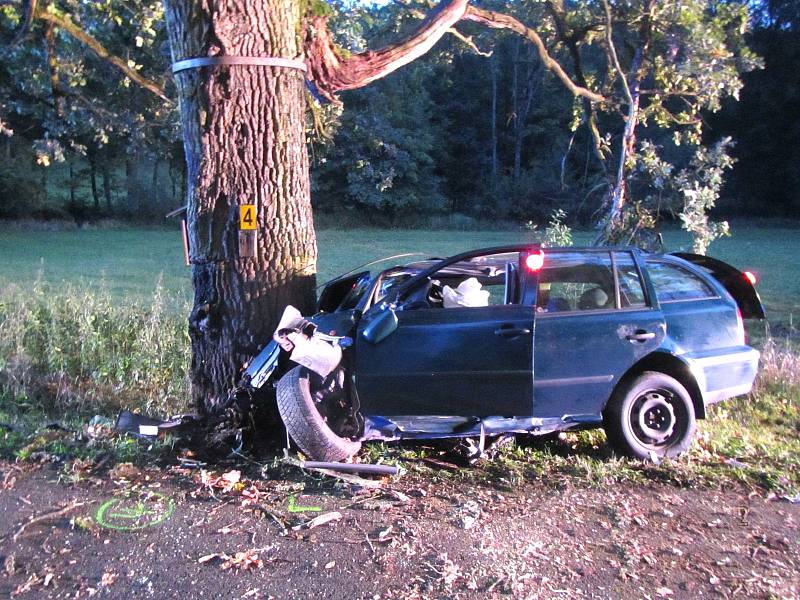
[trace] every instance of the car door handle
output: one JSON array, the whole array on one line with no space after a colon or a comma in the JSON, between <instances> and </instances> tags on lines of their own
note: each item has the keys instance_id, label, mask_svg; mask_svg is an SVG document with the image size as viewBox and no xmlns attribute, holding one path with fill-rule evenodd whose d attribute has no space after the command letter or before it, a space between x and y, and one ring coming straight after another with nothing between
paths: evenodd
<instances>
[{"instance_id":1,"label":"car door handle","mask_svg":"<svg viewBox=\"0 0 800 600\"><path fill-rule=\"evenodd\" d=\"M631 342L644 342L655 338L657 334L653 332L649 332L642 330L637 330L635 333L627 335L625 338Z\"/></svg>"},{"instance_id":2,"label":"car door handle","mask_svg":"<svg viewBox=\"0 0 800 600\"><path fill-rule=\"evenodd\" d=\"M493 334L504 337L516 337L530 334L531 330L527 328L518 328L509 326L505 326L495 330Z\"/></svg>"}]
</instances>

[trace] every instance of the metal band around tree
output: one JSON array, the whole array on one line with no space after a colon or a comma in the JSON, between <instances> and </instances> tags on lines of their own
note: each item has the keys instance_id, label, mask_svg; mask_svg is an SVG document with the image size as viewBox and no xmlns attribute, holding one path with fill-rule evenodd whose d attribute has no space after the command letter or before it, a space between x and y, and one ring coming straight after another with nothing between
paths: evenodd
<instances>
[{"instance_id":1,"label":"metal band around tree","mask_svg":"<svg viewBox=\"0 0 800 600\"><path fill-rule=\"evenodd\" d=\"M307 69L304 60L275 57L226 56L212 56L208 57L200 57L181 60L172 64L172 69L173 75L184 70L209 66L230 65L268 66L288 68L300 70L306 73Z\"/></svg>"}]
</instances>

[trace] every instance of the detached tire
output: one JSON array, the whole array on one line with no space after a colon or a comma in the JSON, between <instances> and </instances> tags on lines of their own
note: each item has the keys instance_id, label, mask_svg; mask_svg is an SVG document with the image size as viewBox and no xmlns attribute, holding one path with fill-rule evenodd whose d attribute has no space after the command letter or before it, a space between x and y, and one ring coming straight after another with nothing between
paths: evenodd
<instances>
[{"instance_id":1,"label":"detached tire","mask_svg":"<svg viewBox=\"0 0 800 600\"><path fill-rule=\"evenodd\" d=\"M676 458L691 446L696 428L696 420L693 402L686 388L671 376L657 372L644 372L639 376L623 384L615 390L604 412L604 427L608 438L616 450L633 457L647 459L654 454L658 457Z\"/></svg>"},{"instance_id":2,"label":"detached tire","mask_svg":"<svg viewBox=\"0 0 800 600\"><path fill-rule=\"evenodd\" d=\"M327 424L317 409L311 390L311 373L304 367L296 367L283 376L277 384L277 403L279 412L289 434L302 451L310 458L317 461L342 461L354 455L359 451L361 444L339 436Z\"/></svg>"}]
</instances>

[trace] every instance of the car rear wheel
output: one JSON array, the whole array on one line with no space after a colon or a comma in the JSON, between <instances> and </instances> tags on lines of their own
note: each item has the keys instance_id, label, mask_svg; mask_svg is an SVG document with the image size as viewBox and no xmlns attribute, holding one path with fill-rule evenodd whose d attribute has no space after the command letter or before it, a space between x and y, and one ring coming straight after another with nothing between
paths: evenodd
<instances>
[{"instance_id":1,"label":"car rear wheel","mask_svg":"<svg viewBox=\"0 0 800 600\"><path fill-rule=\"evenodd\" d=\"M656 372L646 372L620 386L613 394L604 413L604 428L611 443L620 452L641 459L647 459L653 456L675 458L690 447L697 427L692 399L683 385L668 375Z\"/></svg>"},{"instance_id":2,"label":"car rear wheel","mask_svg":"<svg viewBox=\"0 0 800 600\"><path fill-rule=\"evenodd\" d=\"M281 378L277 385L277 401L279 412L289 434L301 450L312 460L323 461L342 461L356 454L360 448L360 444L338 435L330 426L320 411L325 412L326 390L322 388L320 378L304 367L296 367Z\"/></svg>"}]
</instances>

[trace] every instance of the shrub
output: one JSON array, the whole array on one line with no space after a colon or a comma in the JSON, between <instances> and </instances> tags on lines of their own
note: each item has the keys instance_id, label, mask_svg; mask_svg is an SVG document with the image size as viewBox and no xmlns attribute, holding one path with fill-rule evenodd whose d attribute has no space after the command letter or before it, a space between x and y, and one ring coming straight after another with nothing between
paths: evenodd
<instances>
[{"instance_id":1,"label":"shrub","mask_svg":"<svg viewBox=\"0 0 800 600\"><path fill-rule=\"evenodd\" d=\"M140 306L115 299L106 289L92 291L71 285L53 290L39 282L29 293L10 287L0 293L0 386L18 403L34 403L43 410L86 414L93 411L109 412L123 407L163 415L186 409L188 395L187 368L189 362L189 342L184 318L165 310L166 302L159 284L150 306Z\"/></svg>"}]
</instances>

